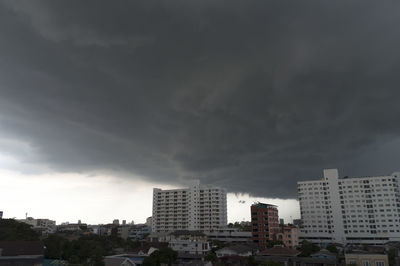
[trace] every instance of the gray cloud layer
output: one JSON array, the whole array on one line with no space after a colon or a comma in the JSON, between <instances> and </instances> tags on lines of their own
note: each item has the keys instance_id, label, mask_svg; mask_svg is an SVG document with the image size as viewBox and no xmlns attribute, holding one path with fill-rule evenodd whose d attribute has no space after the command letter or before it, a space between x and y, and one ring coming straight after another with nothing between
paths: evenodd
<instances>
[{"instance_id":1,"label":"gray cloud layer","mask_svg":"<svg viewBox=\"0 0 400 266\"><path fill-rule=\"evenodd\" d=\"M42 164L59 171L98 171L109 170L140 175L152 181L175 184L189 178L198 178L205 182L223 186L234 192L247 192L259 196L287 198L296 196L296 180L319 177L322 168L338 167L347 175L384 174L399 169L400 142L399 105L400 53L400 4L383 1L119 1L0 1L0 135L5 139L21 140L31 145L30 154L0 142L1 148L24 161Z\"/></svg>"}]
</instances>

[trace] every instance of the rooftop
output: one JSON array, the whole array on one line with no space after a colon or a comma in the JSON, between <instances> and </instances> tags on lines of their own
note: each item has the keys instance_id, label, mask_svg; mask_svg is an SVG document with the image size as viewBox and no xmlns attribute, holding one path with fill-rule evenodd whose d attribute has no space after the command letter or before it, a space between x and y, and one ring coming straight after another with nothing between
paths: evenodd
<instances>
[{"instance_id":1,"label":"rooftop","mask_svg":"<svg viewBox=\"0 0 400 266\"><path fill-rule=\"evenodd\" d=\"M294 257L302 253L297 250L289 248L276 246L275 247L267 249L259 253L258 255L263 256L285 256Z\"/></svg>"},{"instance_id":2,"label":"rooftop","mask_svg":"<svg viewBox=\"0 0 400 266\"><path fill-rule=\"evenodd\" d=\"M268 204L257 202L253 204L252 205L252 206L256 206L260 208L277 208L277 207L276 205Z\"/></svg>"}]
</instances>

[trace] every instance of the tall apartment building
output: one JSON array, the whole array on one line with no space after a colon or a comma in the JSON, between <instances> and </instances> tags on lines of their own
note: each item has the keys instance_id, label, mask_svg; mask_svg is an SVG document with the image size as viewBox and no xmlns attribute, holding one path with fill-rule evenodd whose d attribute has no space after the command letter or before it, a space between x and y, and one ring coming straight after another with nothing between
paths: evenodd
<instances>
[{"instance_id":1,"label":"tall apartment building","mask_svg":"<svg viewBox=\"0 0 400 266\"><path fill-rule=\"evenodd\" d=\"M305 239L313 242L324 243L329 243L334 242L338 243L381 244L390 241L400 241L400 204L399 181L400 172L385 176L373 176L353 178L345 177L339 178L338 169L328 169L324 171L324 178L314 181L306 181L298 182L298 194L299 198L302 222L299 235L300 240Z\"/></svg>"},{"instance_id":2,"label":"tall apartment building","mask_svg":"<svg viewBox=\"0 0 400 266\"><path fill-rule=\"evenodd\" d=\"M256 203L251 206L252 237L253 242L258 244L260 250L263 250L267 248L268 241L275 240L279 231L279 224L278 211L277 206L269 204L260 203Z\"/></svg>"},{"instance_id":3,"label":"tall apartment building","mask_svg":"<svg viewBox=\"0 0 400 266\"><path fill-rule=\"evenodd\" d=\"M227 225L227 205L226 190L221 188L201 185L199 181L195 181L189 188L168 190L164 190L156 188L153 189L153 205L152 228L152 232L170 232L178 230L198 230L205 231L214 230Z\"/></svg>"}]
</instances>

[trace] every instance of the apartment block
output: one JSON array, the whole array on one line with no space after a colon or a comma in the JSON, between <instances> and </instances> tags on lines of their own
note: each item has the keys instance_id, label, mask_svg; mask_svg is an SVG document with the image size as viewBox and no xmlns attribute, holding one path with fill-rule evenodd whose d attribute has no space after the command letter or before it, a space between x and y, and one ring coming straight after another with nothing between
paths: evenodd
<instances>
[{"instance_id":1,"label":"apartment block","mask_svg":"<svg viewBox=\"0 0 400 266\"><path fill-rule=\"evenodd\" d=\"M278 234L277 232L277 240L282 241L285 246L285 247L294 248L298 246L299 244L299 230L296 226L290 225L280 225L279 232Z\"/></svg>"},{"instance_id":2,"label":"apartment block","mask_svg":"<svg viewBox=\"0 0 400 266\"><path fill-rule=\"evenodd\" d=\"M269 241L276 240L277 235L276 235L279 231L279 224L278 211L277 206L269 204L260 203L256 203L251 206L252 237L253 242L258 244L260 250L265 250L267 247Z\"/></svg>"},{"instance_id":3,"label":"apartment block","mask_svg":"<svg viewBox=\"0 0 400 266\"><path fill-rule=\"evenodd\" d=\"M200 181L194 181L189 188L168 190L164 190L156 188L153 189L153 204L152 231L157 233L164 232L170 232L178 230L195 230L206 231L218 229L227 225L227 205L226 190L222 188L200 185Z\"/></svg>"},{"instance_id":4,"label":"apartment block","mask_svg":"<svg viewBox=\"0 0 400 266\"><path fill-rule=\"evenodd\" d=\"M399 173L383 176L369 176L353 178L347 177L339 178L338 169L325 169L323 178L319 180L298 182L298 192L302 223L299 234L300 240L304 239L318 243L331 243L333 242L345 244L349 243L358 244L381 244L391 241L400 241L400 212Z\"/></svg>"}]
</instances>

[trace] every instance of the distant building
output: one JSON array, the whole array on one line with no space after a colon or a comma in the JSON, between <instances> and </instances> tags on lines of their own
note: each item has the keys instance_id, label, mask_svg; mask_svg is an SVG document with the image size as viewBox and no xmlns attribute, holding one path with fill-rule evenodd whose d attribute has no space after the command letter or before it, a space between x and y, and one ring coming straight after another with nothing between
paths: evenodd
<instances>
[{"instance_id":1,"label":"distant building","mask_svg":"<svg viewBox=\"0 0 400 266\"><path fill-rule=\"evenodd\" d=\"M3 211L0 211L0 219L2 219L3 215Z\"/></svg>"},{"instance_id":2,"label":"distant building","mask_svg":"<svg viewBox=\"0 0 400 266\"><path fill-rule=\"evenodd\" d=\"M122 220L122 225L125 226L126 224L126 220Z\"/></svg>"},{"instance_id":3,"label":"distant building","mask_svg":"<svg viewBox=\"0 0 400 266\"><path fill-rule=\"evenodd\" d=\"M82 228L87 228L87 224L83 223L79 224L65 223L58 226L57 227L57 231L62 232L77 232L82 231Z\"/></svg>"},{"instance_id":4,"label":"distant building","mask_svg":"<svg viewBox=\"0 0 400 266\"><path fill-rule=\"evenodd\" d=\"M117 225L118 227L119 223L119 219L114 219L113 221L113 225Z\"/></svg>"},{"instance_id":5,"label":"distant building","mask_svg":"<svg viewBox=\"0 0 400 266\"><path fill-rule=\"evenodd\" d=\"M46 236L49 234L55 233L56 231L56 221L55 221L48 219L35 219L31 217L27 217L26 219L22 219L18 220L17 221L31 225L33 230L35 230L39 235Z\"/></svg>"},{"instance_id":6,"label":"distant building","mask_svg":"<svg viewBox=\"0 0 400 266\"><path fill-rule=\"evenodd\" d=\"M266 250L268 242L272 240L276 240L276 235L279 231L278 216L278 211L277 206L269 204L260 203L256 203L251 206L252 237L253 242L258 244L260 250Z\"/></svg>"},{"instance_id":7,"label":"distant building","mask_svg":"<svg viewBox=\"0 0 400 266\"><path fill-rule=\"evenodd\" d=\"M301 218L303 222L300 228L300 240L304 239L318 243L365 244L383 244L389 241L400 241L400 198L399 187L400 173L395 173L385 176L374 176L354 178L343 177L339 178L337 169L325 169L323 178L319 180L298 182L298 190L301 214Z\"/></svg>"},{"instance_id":8,"label":"distant building","mask_svg":"<svg viewBox=\"0 0 400 266\"><path fill-rule=\"evenodd\" d=\"M38 226L41 227L55 227L56 225L56 221L48 219L35 219L31 217L27 217L26 219L21 219L17 221L22 222L30 225L34 227Z\"/></svg>"},{"instance_id":9,"label":"distant building","mask_svg":"<svg viewBox=\"0 0 400 266\"><path fill-rule=\"evenodd\" d=\"M148 217L146 220L146 223L145 224L151 228L152 226L152 217Z\"/></svg>"},{"instance_id":10,"label":"distant building","mask_svg":"<svg viewBox=\"0 0 400 266\"><path fill-rule=\"evenodd\" d=\"M141 240L143 239L151 233L151 227L150 227L145 224L139 224L132 226L130 231L129 238L132 239L137 240Z\"/></svg>"},{"instance_id":11,"label":"distant building","mask_svg":"<svg viewBox=\"0 0 400 266\"><path fill-rule=\"evenodd\" d=\"M122 238L126 240L127 239L128 239L130 232L130 227L124 226L119 226L117 229L117 235Z\"/></svg>"},{"instance_id":12,"label":"distant building","mask_svg":"<svg viewBox=\"0 0 400 266\"><path fill-rule=\"evenodd\" d=\"M293 225L298 226L296 227L300 227L303 223L301 219L294 219L293 221Z\"/></svg>"},{"instance_id":13,"label":"distant building","mask_svg":"<svg viewBox=\"0 0 400 266\"><path fill-rule=\"evenodd\" d=\"M279 225L284 225L284 220L285 219L281 218L279 220Z\"/></svg>"},{"instance_id":14,"label":"distant building","mask_svg":"<svg viewBox=\"0 0 400 266\"><path fill-rule=\"evenodd\" d=\"M209 186L200 186L200 181L195 181L189 188L168 190L162 190L155 187L153 191L153 205L152 228L152 232L170 232L178 230L214 230L226 226L227 222L227 207L226 190L221 188Z\"/></svg>"}]
</instances>

